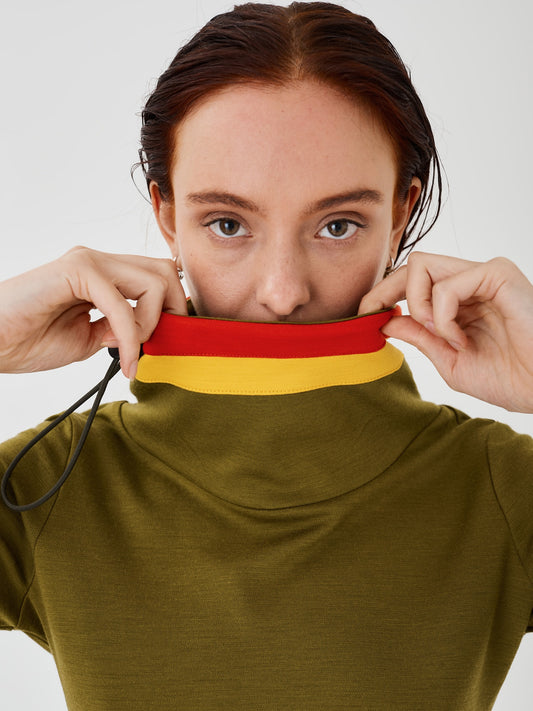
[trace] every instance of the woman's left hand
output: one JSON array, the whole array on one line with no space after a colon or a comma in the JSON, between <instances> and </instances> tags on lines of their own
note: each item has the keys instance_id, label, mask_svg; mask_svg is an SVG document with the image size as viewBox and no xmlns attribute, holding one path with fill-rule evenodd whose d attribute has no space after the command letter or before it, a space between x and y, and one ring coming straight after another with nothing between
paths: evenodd
<instances>
[{"instance_id":1,"label":"woman's left hand","mask_svg":"<svg viewBox=\"0 0 533 711\"><path fill-rule=\"evenodd\" d=\"M374 287L361 301L359 314L393 306L396 302L406 298L410 315L393 317L382 329L385 335L405 341L415 346L429 358L450 387L512 411L533 413L533 286L515 264L504 258L497 258L485 263L473 262L450 257L417 252L411 254L407 263Z\"/></svg>"}]
</instances>

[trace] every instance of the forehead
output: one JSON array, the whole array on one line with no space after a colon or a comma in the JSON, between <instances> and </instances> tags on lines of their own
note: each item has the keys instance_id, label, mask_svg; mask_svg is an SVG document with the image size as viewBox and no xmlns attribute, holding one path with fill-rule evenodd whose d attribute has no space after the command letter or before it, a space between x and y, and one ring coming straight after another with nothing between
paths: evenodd
<instances>
[{"instance_id":1,"label":"forehead","mask_svg":"<svg viewBox=\"0 0 533 711\"><path fill-rule=\"evenodd\" d=\"M216 181L222 179L236 183L235 188L246 184L250 190L270 182L279 183L299 181L300 188L317 180L343 185L359 180L377 183L383 191L395 189L395 158L392 143L377 120L362 106L329 86L309 81L301 81L280 87L267 85L240 85L227 88L207 97L191 111L176 130L172 181Z\"/></svg>"}]
</instances>

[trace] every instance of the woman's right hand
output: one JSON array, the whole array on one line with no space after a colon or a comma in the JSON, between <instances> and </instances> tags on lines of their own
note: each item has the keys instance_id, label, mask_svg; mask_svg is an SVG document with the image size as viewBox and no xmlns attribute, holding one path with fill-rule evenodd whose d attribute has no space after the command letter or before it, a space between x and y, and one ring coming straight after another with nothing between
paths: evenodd
<instances>
[{"instance_id":1,"label":"woman's right hand","mask_svg":"<svg viewBox=\"0 0 533 711\"><path fill-rule=\"evenodd\" d=\"M147 340L153 331L163 310L178 314L187 315L186 299L173 261L132 255L111 254L77 246L55 261L0 283L0 373L21 373L51 369L90 357L103 346L119 347L122 372L129 378L134 377L141 343ZM98 308L105 316L90 322L90 310ZM127 299L137 302L133 307Z\"/></svg>"}]
</instances>

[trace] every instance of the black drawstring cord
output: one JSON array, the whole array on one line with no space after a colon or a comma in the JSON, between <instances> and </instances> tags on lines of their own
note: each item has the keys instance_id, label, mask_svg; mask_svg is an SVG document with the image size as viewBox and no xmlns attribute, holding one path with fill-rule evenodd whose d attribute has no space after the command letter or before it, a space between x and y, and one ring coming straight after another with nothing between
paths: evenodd
<instances>
[{"instance_id":1,"label":"black drawstring cord","mask_svg":"<svg viewBox=\"0 0 533 711\"><path fill-rule=\"evenodd\" d=\"M1 492L4 503L12 510L19 512L30 510L39 506L45 502L57 492L64 483L72 471L75 465L88 434L100 403L109 382L120 369L119 353L117 348L108 348L109 353L113 360L104 377L98 384L64 412L56 418L30 441L18 454L11 463L3 476L1 483ZM14 504L9 498L7 492L8 483L15 468L19 462L32 447L61 422L96 393L95 399L75 450L62 475L53 487L40 498L30 503L21 505Z\"/></svg>"}]
</instances>

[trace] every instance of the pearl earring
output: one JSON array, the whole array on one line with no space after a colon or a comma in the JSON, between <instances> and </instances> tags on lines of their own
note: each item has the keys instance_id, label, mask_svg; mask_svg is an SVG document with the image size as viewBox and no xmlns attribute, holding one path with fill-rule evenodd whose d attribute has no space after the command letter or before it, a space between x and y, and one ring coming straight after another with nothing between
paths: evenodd
<instances>
[{"instance_id":1,"label":"pearl earring","mask_svg":"<svg viewBox=\"0 0 533 711\"><path fill-rule=\"evenodd\" d=\"M184 276L184 274L183 270L179 264L177 262L177 256L175 256L172 258L176 265L177 273L180 280L183 280Z\"/></svg>"}]
</instances>

